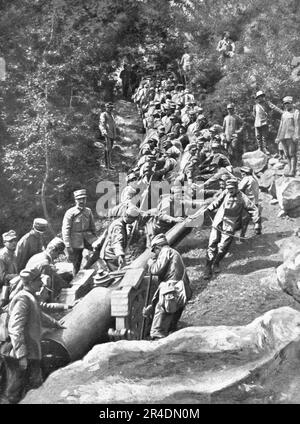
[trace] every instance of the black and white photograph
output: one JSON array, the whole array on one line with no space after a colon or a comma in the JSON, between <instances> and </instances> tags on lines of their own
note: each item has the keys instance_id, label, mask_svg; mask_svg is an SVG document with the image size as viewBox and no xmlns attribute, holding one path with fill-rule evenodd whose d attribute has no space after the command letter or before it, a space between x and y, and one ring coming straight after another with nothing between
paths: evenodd
<instances>
[{"instance_id":1,"label":"black and white photograph","mask_svg":"<svg viewBox=\"0 0 300 424\"><path fill-rule=\"evenodd\" d=\"M205 405L251 405L300 404L300 147L300 0L0 0L0 405L17 405L93 405L94 418L85 422L127 422L163 419L200 421Z\"/></svg>"}]
</instances>

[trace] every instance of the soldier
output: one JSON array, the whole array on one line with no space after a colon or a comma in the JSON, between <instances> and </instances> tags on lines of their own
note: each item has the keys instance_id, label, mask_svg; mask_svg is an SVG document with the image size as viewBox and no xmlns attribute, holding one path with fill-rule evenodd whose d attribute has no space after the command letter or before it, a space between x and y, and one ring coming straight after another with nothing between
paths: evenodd
<instances>
[{"instance_id":1,"label":"soldier","mask_svg":"<svg viewBox=\"0 0 300 424\"><path fill-rule=\"evenodd\" d=\"M218 209L213 221L211 233L209 239L208 247L206 257L207 257L205 271L203 277L208 280L212 274L212 266L215 273L219 273L219 263L229 250L235 231L240 228L243 210L246 210L250 215L255 225L255 230L256 234L261 234L261 220L259 211L256 205L249 200L247 196L238 189L238 180L234 179L228 179L226 182L226 189L207 207L207 211L213 211Z\"/></svg>"},{"instance_id":2,"label":"soldier","mask_svg":"<svg viewBox=\"0 0 300 424\"><path fill-rule=\"evenodd\" d=\"M4 246L0 251L0 278L1 298L2 304L5 304L8 299L9 293L8 287L11 280L18 275L17 265L17 261L16 257L15 252L17 241L17 236L15 230L11 230L2 235Z\"/></svg>"},{"instance_id":3,"label":"soldier","mask_svg":"<svg viewBox=\"0 0 300 424\"><path fill-rule=\"evenodd\" d=\"M281 120L276 139L276 142L281 144L288 162L288 170L286 176L290 176L294 177L296 174L297 156L297 152L298 144L300 136L300 114L298 109L294 108L293 103L293 99L290 95L283 98L283 102L285 109L282 113Z\"/></svg>"},{"instance_id":4,"label":"soldier","mask_svg":"<svg viewBox=\"0 0 300 424\"><path fill-rule=\"evenodd\" d=\"M264 91L258 91L256 94L256 103L253 108L253 115L255 119L254 128L255 126L255 133L258 149L262 151L269 156L270 153L267 148L267 141L269 130L269 118L270 104L266 102L266 97Z\"/></svg>"},{"instance_id":5,"label":"soldier","mask_svg":"<svg viewBox=\"0 0 300 424\"><path fill-rule=\"evenodd\" d=\"M66 247L68 259L73 263L74 269L74 275L80 270L82 259L82 253L84 248L92 250L91 244L96 240L96 232L93 214L91 210L86 206L87 194L85 189L80 190L74 191L74 196L76 205L68 210L67 211L64 216L62 226L62 237Z\"/></svg>"},{"instance_id":6,"label":"soldier","mask_svg":"<svg viewBox=\"0 0 300 424\"><path fill-rule=\"evenodd\" d=\"M60 254L64 253L65 246L64 242L60 238L56 237L48 243L48 244L45 250L42 252L32 256L29 260L26 265L26 269L38 269L41 275L46 277L42 280L44 280L48 287L53 293L53 297L58 294L61 288L68 287L68 284L59 276L55 270L54 265L54 260L58 258Z\"/></svg>"},{"instance_id":7,"label":"soldier","mask_svg":"<svg viewBox=\"0 0 300 424\"><path fill-rule=\"evenodd\" d=\"M29 259L34 255L43 251L45 247L43 236L48 228L48 223L45 219L39 218L34 219L32 229L27 233L18 241L16 249L16 256L17 260L18 272L24 269Z\"/></svg>"},{"instance_id":8,"label":"soldier","mask_svg":"<svg viewBox=\"0 0 300 424\"><path fill-rule=\"evenodd\" d=\"M114 107L112 103L106 103L105 108L106 110L100 114L99 129L102 135L105 139L106 146L105 147L105 164L107 168L113 170L114 168L111 163L111 154L114 142L117 136L117 129L114 117L112 113L113 107Z\"/></svg>"},{"instance_id":9,"label":"soldier","mask_svg":"<svg viewBox=\"0 0 300 424\"><path fill-rule=\"evenodd\" d=\"M125 265L125 255L128 241L127 224L132 225L136 219L140 216L140 211L136 206L130 205L122 217L115 220L110 224L106 238L100 252L100 258L104 260L109 270L113 271ZM93 249L97 249L97 240L93 245Z\"/></svg>"},{"instance_id":10,"label":"soldier","mask_svg":"<svg viewBox=\"0 0 300 424\"><path fill-rule=\"evenodd\" d=\"M226 151L231 143L233 134L240 134L243 128L243 123L240 117L234 113L234 105L232 104L228 104L227 107L228 115L224 117L223 126L223 130L225 134L226 146L225 145Z\"/></svg>"},{"instance_id":11,"label":"soldier","mask_svg":"<svg viewBox=\"0 0 300 424\"><path fill-rule=\"evenodd\" d=\"M42 383L42 377L40 363L42 357L41 348L42 325L47 327L56 329L65 328L54 319L40 311L40 307L36 298L36 293L42 288L42 282L40 276L40 271L36 269L30 270L23 270L20 274L24 287L12 300L9 306L9 312L8 331L10 339L11 349L9 355L18 361L18 367L21 372L19 374L18 389L13 393L7 393L7 397L9 401L18 402L25 394L30 389L39 387Z\"/></svg>"},{"instance_id":12,"label":"soldier","mask_svg":"<svg viewBox=\"0 0 300 424\"><path fill-rule=\"evenodd\" d=\"M253 175L253 171L250 167L244 166L240 168L240 170L242 175L242 179L239 184L239 190L243 192L249 199L252 202L259 208L259 195L260 191L258 179ZM240 235L241 238L245 237L246 232L251 219L250 215L246 211L242 219L242 229Z\"/></svg>"},{"instance_id":13,"label":"soldier","mask_svg":"<svg viewBox=\"0 0 300 424\"><path fill-rule=\"evenodd\" d=\"M143 315L148 318L154 311L154 315L151 327L150 336L153 340L164 338L171 332L176 330L177 324L188 300L191 298L192 294L185 266L181 256L176 250L170 247L165 235L161 233L154 237L151 243L151 247L154 257L148 261L148 265L150 274L158 276L160 283L153 297L150 305L143 309Z\"/></svg>"}]
</instances>

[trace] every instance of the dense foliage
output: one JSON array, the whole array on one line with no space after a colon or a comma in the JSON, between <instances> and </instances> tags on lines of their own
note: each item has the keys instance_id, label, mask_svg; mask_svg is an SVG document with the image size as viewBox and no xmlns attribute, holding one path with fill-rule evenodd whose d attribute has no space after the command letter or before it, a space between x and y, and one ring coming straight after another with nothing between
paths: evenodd
<instances>
[{"instance_id":1,"label":"dense foliage","mask_svg":"<svg viewBox=\"0 0 300 424\"><path fill-rule=\"evenodd\" d=\"M132 63L138 63L142 70L147 64L156 63L164 69L167 63L179 61L185 43L194 59L191 85L212 120L220 122L223 118L225 103L234 100L240 113L248 117L253 103L253 95L257 89L264 89L277 105L283 95L290 94L299 99L300 91L298 78L291 78L294 58L300 55L299 39L300 3L296 0L167 0L12 0L0 0L0 51L7 63L7 80L0 83L1 102L0 141L0 167L1 185L0 232L14 227L21 235L28 229L34 216L48 214L54 222L54 230L58 231L58 224L65 209L71 204L71 191L82 186L88 186L91 201L95 201L95 186L101 175L99 160L104 153L99 147L98 119L100 103L116 96L116 73L124 59ZM226 70L220 68L216 46L224 30L230 30L237 47L237 55L227 63Z\"/></svg>"}]
</instances>

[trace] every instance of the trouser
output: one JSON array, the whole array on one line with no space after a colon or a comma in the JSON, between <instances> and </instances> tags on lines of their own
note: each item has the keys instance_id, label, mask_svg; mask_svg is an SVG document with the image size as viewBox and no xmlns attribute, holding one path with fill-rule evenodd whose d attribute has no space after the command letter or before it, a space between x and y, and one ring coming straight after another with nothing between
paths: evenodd
<instances>
[{"instance_id":1,"label":"trouser","mask_svg":"<svg viewBox=\"0 0 300 424\"><path fill-rule=\"evenodd\" d=\"M268 125L264 125L260 127L255 127L255 133L258 149L262 150L266 150L267 146L268 129Z\"/></svg>"},{"instance_id":2,"label":"trouser","mask_svg":"<svg viewBox=\"0 0 300 424\"><path fill-rule=\"evenodd\" d=\"M221 254L223 256L227 253L229 249L233 239L233 232L222 232L218 229L213 227L210 234L207 252L207 259L212 262L215 258L217 254Z\"/></svg>"},{"instance_id":3,"label":"trouser","mask_svg":"<svg viewBox=\"0 0 300 424\"><path fill-rule=\"evenodd\" d=\"M105 163L106 167L110 167L111 165L111 154L114 142L114 139L109 137L105 136Z\"/></svg>"},{"instance_id":4,"label":"trouser","mask_svg":"<svg viewBox=\"0 0 300 424\"><path fill-rule=\"evenodd\" d=\"M283 139L285 140L281 140L281 143L283 150L288 162L288 173L295 176L296 172L297 162L297 152L298 144L291 139Z\"/></svg>"},{"instance_id":5,"label":"trouser","mask_svg":"<svg viewBox=\"0 0 300 424\"><path fill-rule=\"evenodd\" d=\"M0 355L0 404L14 404L20 402L21 400L29 390L37 388L43 383L40 364L40 360L28 359L28 366L26 370L21 370L19 366L19 362L17 359L7 356Z\"/></svg>"},{"instance_id":6,"label":"trouser","mask_svg":"<svg viewBox=\"0 0 300 424\"><path fill-rule=\"evenodd\" d=\"M155 310L153 319L150 332L150 336L153 337L166 337L169 333L172 327L172 323L174 319L174 313L166 313L165 309L163 307L160 303L156 303Z\"/></svg>"}]
</instances>

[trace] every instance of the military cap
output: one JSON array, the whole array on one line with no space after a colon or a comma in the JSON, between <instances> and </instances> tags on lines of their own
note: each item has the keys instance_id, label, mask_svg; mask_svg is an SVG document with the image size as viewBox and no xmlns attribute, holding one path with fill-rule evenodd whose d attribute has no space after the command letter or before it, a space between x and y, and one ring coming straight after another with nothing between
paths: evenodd
<instances>
[{"instance_id":1,"label":"military cap","mask_svg":"<svg viewBox=\"0 0 300 424\"><path fill-rule=\"evenodd\" d=\"M283 98L283 103L293 103L293 97L291 96L287 96Z\"/></svg>"},{"instance_id":2,"label":"military cap","mask_svg":"<svg viewBox=\"0 0 300 424\"><path fill-rule=\"evenodd\" d=\"M166 234L160 233L153 238L151 242L151 249L152 251L154 247L159 246L167 245L169 244L165 235Z\"/></svg>"},{"instance_id":3,"label":"military cap","mask_svg":"<svg viewBox=\"0 0 300 424\"><path fill-rule=\"evenodd\" d=\"M180 83L176 85L176 89L180 88L184 88L184 85Z\"/></svg>"},{"instance_id":4,"label":"military cap","mask_svg":"<svg viewBox=\"0 0 300 424\"><path fill-rule=\"evenodd\" d=\"M48 224L47 220L46 220L42 218L35 218L33 222L33 227L37 232L44 233L48 228Z\"/></svg>"},{"instance_id":5,"label":"military cap","mask_svg":"<svg viewBox=\"0 0 300 424\"><path fill-rule=\"evenodd\" d=\"M159 101L154 101L154 104L157 105L161 105L161 102Z\"/></svg>"},{"instance_id":6,"label":"military cap","mask_svg":"<svg viewBox=\"0 0 300 424\"><path fill-rule=\"evenodd\" d=\"M25 282L33 281L40 277L41 275L41 270L37 268L33 268L31 269L24 269L20 272L20 276L24 281Z\"/></svg>"},{"instance_id":7,"label":"military cap","mask_svg":"<svg viewBox=\"0 0 300 424\"><path fill-rule=\"evenodd\" d=\"M252 173L252 169L251 168L247 166L244 166L240 168L240 171L246 173L246 174L250 174Z\"/></svg>"},{"instance_id":8,"label":"military cap","mask_svg":"<svg viewBox=\"0 0 300 424\"><path fill-rule=\"evenodd\" d=\"M107 102L105 105L105 107L114 107L113 103L111 102Z\"/></svg>"},{"instance_id":9,"label":"military cap","mask_svg":"<svg viewBox=\"0 0 300 424\"><path fill-rule=\"evenodd\" d=\"M227 180L226 183L226 188L234 187L238 187L238 180L233 178L231 178Z\"/></svg>"},{"instance_id":10,"label":"military cap","mask_svg":"<svg viewBox=\"0 0 300 424\"><path fill-rule=\"evenodd\" d=\"M133 205L129 205L126 210L125 213L126 216L136 218L140 215L140 211L137 207Z\"/></svg>"},{"instance_id":11,"label":"military cap","mask_svg":"<svg viewBox=\"0 0 300 424\"><path fill-rule=\"evenodd\" d=\"M188 113L190 116L195 115L198 113L196 110L193 109L188 112Z\"/></svg>"},{"instance_id":12,"label":"military cap","mask_svg":"<svg viewBox=\"0 0 300 424\"><path fill-rule=\"evenodd\" d=\"M78 190L74 191L74 198L77 199L85 197L87 197L87 194L86 189L80 189L82 190Z\"/></svg>"},{"instance_id":13,"label":"military cap","mask_svg":"<svg viewBox=\"0 0 300 424\"><path fill-rule=\"evenodd\" d=\"M230 102L227 106L227 109L234 109L234 105L231 103Z\"/></svg>"},{"instance_id":14,"label":"military cap","mask_svg":"<svg viewBox=\"0 0 300 424\"><path fill-rule=\"evenodd\" d=\"M65 248L65 245L62 239L58 237L55 237L48 243L47 248L54 249L58 251L63 252Z\"/></svg>"},{"instance_id":15,"label":"military cap","mask_svg":"<svg viewBox=\"0 0 300 424\"><path fill-rule=\"evenodd\" d=\"M197 116L197 121L199 121L205 119L205 116L202 114L201 114Z\"/></svg>"},{"instance_id":16,"label":"military cap","mask_svg":"<svg viewBox=\"0 0 300 424\"><path fill-rule=\"evenodd\" d=\"M17 235L15 231L13 230L11 230L7 232L2 234L2 236L3 242L7 242L17 239Z\"/></svg>"},{"instance_id":17,"label":"military cap","mask_svg":"<svg viewBox=\"0 0 300 424\"><path fill-rule=\"evenodd\" d=\"M264 92L260 90L260 91L257 92L255 98L257 98L261 96L265 96L265 93Z\"/></svg>"},{"instance_id":18,"label":"military cap","mask_svg":"<svg viewBox=\"0 0 300 424\"><path fill-rule=\"evenodd\" d=\"M172 115L169 117L169 119L174 120L176 119L176 116Z\"/></svg>"}]
</instances>

